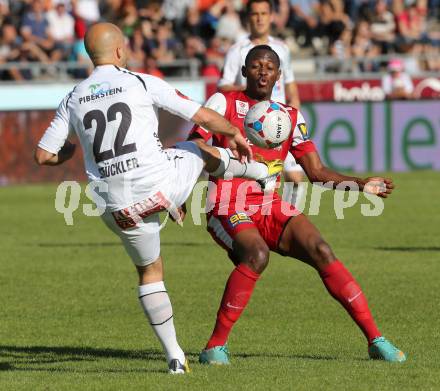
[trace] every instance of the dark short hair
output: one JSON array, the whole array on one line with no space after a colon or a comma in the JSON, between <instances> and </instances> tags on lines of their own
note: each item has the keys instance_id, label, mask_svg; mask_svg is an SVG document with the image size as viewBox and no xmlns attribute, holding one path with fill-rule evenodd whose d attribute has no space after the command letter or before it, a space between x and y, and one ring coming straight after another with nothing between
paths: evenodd
<instances>
[{"instance_id":1,"label":"dark short hair","mask_svg":"<svg viewBox=\"0 0 440 391\"><path fill-rule=\"evenodd\" d=\"M270 11L273 12L274 8L272 1L273 0L249 0L246 6L246 15L248 15L252 12L251 11L252 4L257 3L268 3L270 8Z\"/></svg>"},{"instance_id":2,"label":"dark short hair","mask_svg":"<svg viewBox=\"0 0 440 391\"><path fill-rule=\"evenodd\" d=\"M245 59L245 66L247 66L252 57L255 56L255 53L260 51L264 51L269 52L273 54L276 60L277 67L279 68L281 63L278 55L275 50L274 50L268 45L258 45L249 50L249 51Z\"/></svg>"}]
</instances>

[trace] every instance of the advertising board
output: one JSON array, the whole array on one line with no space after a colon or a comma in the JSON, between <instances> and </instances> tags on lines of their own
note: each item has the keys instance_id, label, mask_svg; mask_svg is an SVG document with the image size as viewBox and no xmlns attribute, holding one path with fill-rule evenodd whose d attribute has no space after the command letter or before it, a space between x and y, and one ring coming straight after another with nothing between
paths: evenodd
<instances>
[{"instance_id":1,"label":"advertising board","mask_svg":"<svg viewBox=\"0 0 440 391\"><path fill-rule=\"evenodd\" d=\"M420 169L429 169L440 170L440 114L438 101L401 101L400 102L360 103L320 103L304 105L302 109L306 118L312 138L317 145L324 163L330 167L338 170L362 172L369 171L408 171Z\"/></svg>"}]
</instances>

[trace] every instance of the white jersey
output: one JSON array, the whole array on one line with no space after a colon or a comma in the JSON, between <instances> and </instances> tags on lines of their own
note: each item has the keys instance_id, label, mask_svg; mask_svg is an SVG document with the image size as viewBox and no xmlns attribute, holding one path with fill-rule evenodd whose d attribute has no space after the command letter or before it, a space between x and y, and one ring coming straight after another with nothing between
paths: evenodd
<instances>
[{"instance_id":1,"label":"white jersey","mask_svg":"<svg viewBox=\"0 0 440 391\"><path fill-rule=\"evenodd\" d=\"M242 76L241 71L242 66L244 66L246 57L249 51L256 45L247 37L244 39L239 41L230 48L226 55L222 77L218 83L219 87L226 85L235 85L246 86L246 79ZM272 99L282 103L286 103L285 85L295 81L291 60L289 48L284 42L269 35L268 44L279 56L281 65L281 76L274 86L272 93Z\"/></svg>"},{"instance_id":2,"label":"white jersey","mask_svg":"<svg viewBox=\"0 0 440 391\"><path fill-rule=\"evenodd\" d=\"M189 121L199 109L200 105L179 94L174 88L164 81L153 76L133 72L111 65L98 66L88 78L76 86L62 101L52 122L39 143L39 147L56 155L64 144L70 133L75 132L78 136L83 150L86 172L90 181L104 182L108 187L108 192L101 194L106 202L107 208L112 211L122 209L142 200L168 186L170 179L168 173L172 164L170 155L165 153L158 136L158 119L157 108L160 107Z\"/></svg>"}]
</instances>

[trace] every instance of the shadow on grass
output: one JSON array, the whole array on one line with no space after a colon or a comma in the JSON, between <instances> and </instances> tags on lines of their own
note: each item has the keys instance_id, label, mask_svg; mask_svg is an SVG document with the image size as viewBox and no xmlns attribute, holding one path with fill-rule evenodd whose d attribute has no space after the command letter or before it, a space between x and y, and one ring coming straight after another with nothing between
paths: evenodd
<instances>
[{"instance_id":1,"label":"shadow on grass","mask_svg":"<svg viewBox=\"0 0 440 391\"><path fill-rule=\"evenodd\" d=\"M338 360L338 358L333 356L306 355L302 354L293 354L259 353L233 353L233 357L237 357L246 359L249 358L275 358L280 359L303 360L310 360L325 361L329 361ZM198 358L198 353L197 356Z\"/></svg>"},{"instance_id":2,"label":"shadow on grass","mask_svg":"<svg viewBox=\"0 0 440 391\"><path fill-rule=\"evenodd\" d=\"M49 248L79 247L117 247L123 245L119 242L72 242L74 243L68 242L53 242L51 243L37 243L39 244L31 243L26 244L29 246L33 246L37 245L38 247ZM170 246L193 247L199 247L208 245L210 243L192 242L166 242L161 241L161 246Z\"/></svg>"},{"instance_id":3,"label":"shadow on grass","mask_svg":"<svg viewBox=\"0 0 440 391\"><path fill-rule=\"evenodd\" d=\"M165 369L161 370L157 369L141 368L121 369L109 368L92 369L76 368L62 368L40 367L19 367L12 365L8 363L4 363L0 365L0 371L23 372L40 372L63 373L79 373L83 374L87 373L91 374L100 373L145 373L168 374L168 371Z\"/></svg>"},{"instance_id":4,"label":"shadow on grass","mask_svg":"<svg viewBox=\"0 0 440 391\"><path fill-rule=\"evenodd\" d=\"M389 251L404 252L440 252L440 247L434 246L429 246L425 247L421 246L402 246L390 247L384 246L382 247L375 247L375 250Z\"/></svg>"},{"instance_id":5,"label":"shadow on grass","mask_svg":"<svg viewBox=\"0 0 440 391\"><path fill-rule=\"evenodd\" d=\"M99 349L87 347L55 346L22 346L0 345L0 357L6 361L0 362L0 371L22 371L45 372L61 372L102 373L123 373L138 372L167 373L166 369L136 368L102 368L94 369L67 367L38 367L39 365L52 364L57 364L81 362L93 362L99 359L110 359L147 360L155 360L165 363L164 352L157 350L133 350L111 349Z\"/></svg>"},{"instance_id":6,"label":"shadow on grass","mask_svg":"<svg viewBox=\"0 0 440 391\"><path fill-rule=\"evenodd\" d=\"M78 372L95 373L104 372L108 373L129 372L152 372L161 373L167 371L144 368L103 368L95 369L64 367L38 367L38 365L86 362L93 362L99 359L153 360L163 362L165 359L162 351L149 349L143 350L129 350L105 348L101 349L86 347L58 346L24 346L0 345L0 357L5 360L0 363L0 371L21 371ZM233 357L244 359L253 358L261 358L266 359L271 358L297 360L321 360L325 361L336 360L338 358L331 356L308 355L298 354L254 353L239 353L233 353ZM199 352L190 352L186 354L193 362L198 360Z\"/></svg>"},{"instance_id":7,"label":"shadow on grass","mask_svg":"<svg viewBox=\"0 0 440 391\"><path fill-rule=\"evenodd\" d=\"M0 345L0 357L10 356L8 357L24 358L29 357L33 362L37 363L39 357L46 360L61 361L92 361L97 358L115 358L141 360L164 360L164 353L159 350L153 350L149 349L141 350L129 350L106 348L102 349L87 347L55 346L22 346Z\"/></svg>"}]
</instances>

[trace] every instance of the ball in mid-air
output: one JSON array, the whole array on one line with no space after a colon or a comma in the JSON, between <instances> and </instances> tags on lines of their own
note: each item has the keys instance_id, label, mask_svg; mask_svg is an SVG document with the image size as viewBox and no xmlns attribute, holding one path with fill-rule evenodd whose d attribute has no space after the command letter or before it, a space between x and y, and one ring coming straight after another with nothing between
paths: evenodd
<instances>
[{"instance_id":1,"label":"ball in mid-air","mask_svg":"<svg viewBox=\"0 0 440 391\"><path fill-rule=\"evenodd\" d=\"M246 134L250 142L257 146L268 149L277 147L289 137L291 132L292 126L291 118L288 112L281 104L271 101L260 101L250 108L245 118L244 125Z\"/></svg>"}]
</instances>

